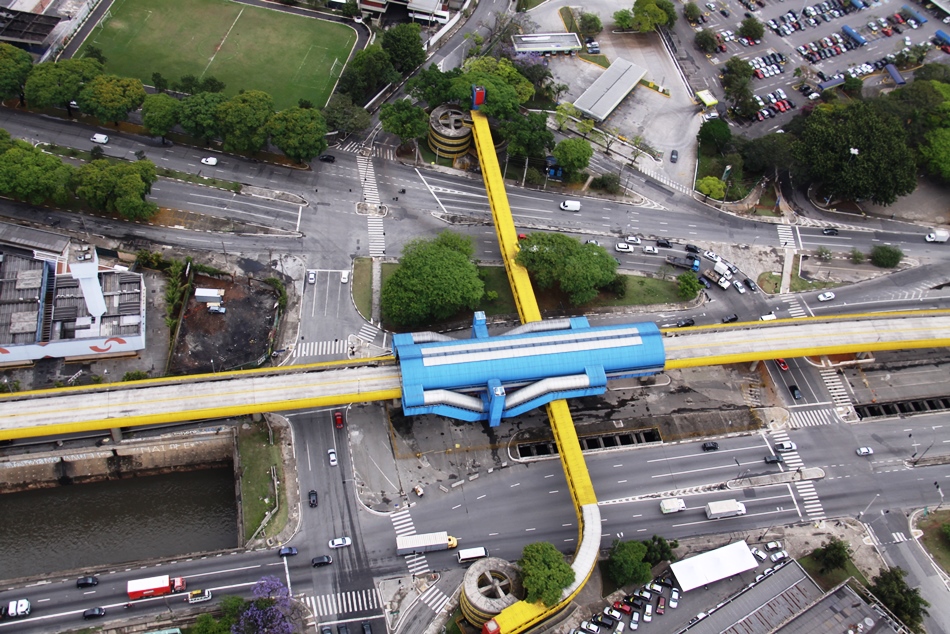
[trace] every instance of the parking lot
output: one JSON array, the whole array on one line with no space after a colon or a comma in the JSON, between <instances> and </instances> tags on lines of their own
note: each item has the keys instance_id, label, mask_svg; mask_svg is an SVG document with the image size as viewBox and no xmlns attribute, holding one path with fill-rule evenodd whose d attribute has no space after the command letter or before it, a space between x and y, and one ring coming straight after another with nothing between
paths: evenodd
<instances>
[{"instance_id":1,"label":"parking lot","mask_svg":"<svg viewBox=\"0 0 950 634\"><path fill-rule=\"evenodd\" d=\"M920 4L893 2L867 4L862 0L820 0L802 4L781 0L717 0L699 4L704 12L701 24L694 25L694 31L704 28L717 35L721 49L707 61L719 68L733 55L752 63L755 71L752 87L755 95L762 100L762 111L769 113L756 121L751 134L758 135L777 130L816 90L820 82L849 74L862 77L882 72L889 57L918 44L933 42L935 31L948 28L942 21L948 16L937 8L927 12ZM741 21L751 15L764 24L765 34L758 42L745 40L738 35ZM797 67L803 67L804 77L811 89L805 95L794 90L803 81L793 76ZM931 49L928 60L935 60L948 54L936 46ZM779 98L778 88L786 94L785 99ZM784 100L783 109L776 104Z\"/></svg>"}]
</instances>

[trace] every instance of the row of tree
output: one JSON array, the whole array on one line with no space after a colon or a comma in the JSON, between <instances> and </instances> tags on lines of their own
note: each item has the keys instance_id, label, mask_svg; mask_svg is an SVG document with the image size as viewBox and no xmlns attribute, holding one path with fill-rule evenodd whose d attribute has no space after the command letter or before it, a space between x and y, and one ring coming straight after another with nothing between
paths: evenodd
<instances>
[{"instance_id":1,"label":"row of tree","mask_svg":"<svg viewBox=\"0 0 950 634\"><path fill-rule=\"evenodd\" d=\"M734 137L725 121L714 120L704 123L699 134L700 150L708 155L720 155L732 168L731 179L740 180L745 174L760 175L789 170L797 181L820 184L825 194L835 199L868 200L887 206L916 188L918 166L941 180L950 181L950 69L941 64L927 64L915 72L915 81L885 95L865 99L858 96L842 102L827 93L820 103L809 102L785 127L783 134L771 134L755 139ZM696 185L701 191L719 199L724 187L717 177L707 177ZM734 57L727 64L726 84L735 80L740 73L733 70L749 64Z\"/></svg>"},{"instance_id":2,"label":"row of tree","mask_svg":"<svg viewBox=\"0 0 950 634\"><path fill-rule=\"evenodd\" d=\"M640 32L651 32L662 26L672 27L678 16L675 6L670 0L636 0L632 9L621 9L613 14L613 19L617 27L622 30L632 30Z\"/></svg>"},{"instance_id":3,"label":"row of tree","mask_svg":"<svg viewBox=\"0 0 950 634\"><path fill-rule=\"evenodd\" d=\"M157 206L145 199L157 177L155 165L151 161L115 162L102 159L94 160L77 168L64 162L56 156L44 152L25 141L12 139L7 131L0 129L0 196L5 196L36 205L50 201L64 205L76 196L92 209L117 214L132 220L149 218L157 212Z\"/></svg>"},{"instance_id":4,"label":"row of tree","mask_svg":"<svg viewBox=\"0 0 950 634\"><path fill-rule=\"evenodd\" d=\"M354 103L365 104L388 85L397 82L425 61L426 54L423 46L420 26L415 23L403 23L395 26L385 31L379 44L374 44L356 53L354 57L347 65L339 81L338 90L351 98Z\"/></svg>"}]
</instances>

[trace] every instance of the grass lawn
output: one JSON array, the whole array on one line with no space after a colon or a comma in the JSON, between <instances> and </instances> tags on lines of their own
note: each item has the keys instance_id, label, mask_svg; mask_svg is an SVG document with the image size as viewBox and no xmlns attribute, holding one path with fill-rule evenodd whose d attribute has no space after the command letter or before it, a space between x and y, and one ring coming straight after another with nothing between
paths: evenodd
<instances>
[{"instance_id":1,"label":"grass lawn","mask_svg":"<svg viewBox=\"0 0 950 634\"><path fill-rule=\"evenodd\" d=\"M593 307L606 306L624 306L662 304L677 304L683 301L678 294L678 289L675 281L669 281L660 279L626 275L626 295L622 298L618 298L609 293L604 293L588 305Z\"/></svg>"},{"instance_id":2,"label":"grass lawn","mask_svg":"<svg viewBox=\"0 0 950 634\"><path fill-rule=\"evenodd\" d=\"M249 539L259 527L267 512L274 507L274 494L270 472L271 466L278 466L278 479L282 482L288 482L284 475L278 440L275 436L275 444L270 444L266 426L262 423L251 423L246 430L242 425L239 431L239 452L242 470L241 477L242 502L244 522L245 539ZM280 509L276 517L272 518L267 526L259 537L272 536L279 532L286 522L288 512L285 489L280 490Z\"/></svg>"},{"instance_id":3,"label":"grass lawn","mask_svg":"<svg viewBox=\"0 0 950 634\"><path fill-rule=\"evenodd\" d=\"M820 565L810 556L802 557L797 560L823 590L827 591L839 584L849 577L853 577L865 587L869 587L869 582L866 578L854 565L849 559L844 570L838 569L824 573L820 573Z\"/></svg>"},{"instance_id":4,"label":"grass lawn","mask_svg":"<svg viewBox=\"0 0 950 634\"><path fill-rule=\"evenodd\" d=\"M79 57L89 45L99 47L106 57L105 72L139 79L150 85L152 73L159 72L172 83L189 74L200 78L213 76L226 84L225 94L233 95L242 90L264 90L273 96L277 109L292 107L303 97L319 107L324 105L356 39L355 31L348 26L220 0L165 0L159 4L146 0L118 0L110 9L111 16L94 29L79 51ZM331 78L330 72L335 60L340 61Z\"/></svg>"},{"instance_id":5,"label":"grass lawn","mask_svg":"<svg viewBox=\"0 0 950 634\"><path fill-rule=\"evenodd\" d=\"M352 291L355 305L364 319L371 320L372 302L372 263L370 258L358 258L354 263L352 285Z\"/></svg>"},{"instance_id":6,"label":"grass lawn","mask_svg":"<svg viewBox=\"0 0 950 634\"><path fill-rule=\"evenodd\" d=\"M808 280L800 277L797 273L800 261L800 256L795 256L796 260L792 270L790 285L790 292L800 292L832 288L838 285L834 282L825 282ZM765 292L774 294L779 292L779 286L781 282L781 273L763 273L759 278L758 284Z\"/></svg>"},{"instance_id":7,"label":"grass lawn","mask_svg":"<svg viewBox=\"0 0 950 634\"><path fill-rule=\"evenodd\" d=\"M944 572L950 572L950 542L940 529L941 525L945 523L950 523L950 511L939 511L930 514L918 523L918 528L923 531L922 541L926 549L931 555Z\"/></svg>"}]
</instances>

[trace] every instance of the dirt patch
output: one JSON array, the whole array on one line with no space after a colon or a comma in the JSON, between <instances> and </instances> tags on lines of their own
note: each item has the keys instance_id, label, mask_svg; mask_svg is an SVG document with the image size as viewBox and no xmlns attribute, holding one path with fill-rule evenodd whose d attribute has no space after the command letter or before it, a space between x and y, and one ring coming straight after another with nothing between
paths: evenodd
<instances>
[{"instance_id":1,"label":"dirt patch","mask_svg":"<svg viewBox=\"0 0 950 634\"><path fill-rule=\"evenodd\" d=\"M195 287L224 289L222 305L227 311L223 314L209 312L207 304L197 302L192 294L168 369L171 375L217 372L256 366L270 353L277 297L273 288L258 280L241 278L231 281L195 276Z\"/></svg>"}]
</instances>

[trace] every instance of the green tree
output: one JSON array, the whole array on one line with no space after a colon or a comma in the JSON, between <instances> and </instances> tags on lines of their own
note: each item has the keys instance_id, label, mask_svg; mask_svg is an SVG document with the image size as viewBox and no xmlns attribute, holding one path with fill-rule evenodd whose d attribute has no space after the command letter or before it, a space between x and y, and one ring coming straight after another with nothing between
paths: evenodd
<instances>
[{"instance_id":1,"label":"green tree","mask_svg":"<svg viewBox=\"0 0 950 634\"><path fill-rule=\"evenodd\" d=\"M288 157L299 163L308 162L322 152L328 146L325 137L327 132L325 120L319 110L298 108L285 109L277 113L270 119L268 126L272 142Z\"/></svg>"},{"instance_id":2,"label":"green tree","mask_svg":"<svg viewBox=\"0 0 950 634\"><path fill-rule=\"evenodd\" d=\"M491 75L500 79L514 90L520 103L528 102L534 95L535 89L531 81L521 73L518 69L510 60L503 58L498 59L489 56L470 58L462 65L466 75Z\"/></svg>"},{"instance_id":3,"label":"green tree","mask_svg":"<svg viewBox=\"0 0 950 634\"><path fill-rule=\"evenodd\" d=\"M59 157L42 152L27 142L16 140L0 156L0 195L17 199L33 205L39 205L49 200L62 204L69 199L71 181L75 168L62 162Z\"/></svg>"},{"instance_id":4,"label":"green tree","mask_svg":"<svg viewBox=\"0 0 950 634\"><path fill-rule=\"evenodd\" d=\"M741 23L738 32L740 36L753 40L761 40L764 34L764 26L759 20L754 17L747 17Z\"/></svg>"},{"instance_id":5,"label":"green tree","mask_svg":"<svg viewBox=\"0 0 950 634\"><path fill-rule=\"evenodd\" d=\"M385 31L382 37L382 47L388 54L396 71L405 74L423 63L427 57L423 44L420 25L416 23L401 23Z\"/></svg>"},{"instance_id":6,"label":"green tree","mask_svg":"<svg viewBox=\"0 0 950 634\"><path fill-rule=\"evenodd\" d=\"M842 90L850 96L857 98L861 97L863 88L863 80L859 77L853 77L849 75L845 79L844 83L842 86Z\"/></svg>"},{"instance_id":7,"label":"green tree","mask_svg":"<svg viewBox=\"0 0 950 634\"><path fill-rule=\"evenodd\" d=\"M595 189L602 190L610 194L617 195L621 194L623 190L622 191L619 174L608 172L591 180L590 185L590 189Z\"/></svg>"},{"instance_id":8,"label":"green tree","mask_svg":"<svg viewBox=\"0 0 950 634\"><path fill-rule=\"evenodd\" d=\"M117 125L128 118L128 113L139 108L143 104L146 94L143 84L139 79L122 77L111 75L98 75L86 84L80 92L77 101L82 111L90 114L103 121L110 121Z\"/></svg>"},{"instance_id":9,"label":"green tree","mask_svg":"<svg viewBox=\"0 0 950 634\"><path fill-rule=\"evenodd\" d=\"M146 95L142 108L142 118L143 124L148 133L153 136L160 136L164 146L166 134L178 123L179 114L181 110L181 102L164 93Z\"/></svg>"},{"instance_id":10,"label":"green tree","mask_svg":"<svg viewBox=\"0 0 950 634\"><path fill-rule=\"evenodd\" d=\"M159 72L154 72L151 77L152 85L156 91L160 92L165 92L169 87L169 83L167 79Z\"/></svg>"},{"instance_id":11,"label":"green tree","mask_svg":"<svg viewBox=\"0 0 950 634\"><path fill-rule=\"evenodd\" d=\"M717 200L723 200L725 196L725 184L722 180L715 176L708 176L701 179L697 183L697 191Z\"/></svg>"},{"instance_id":12,"label":"green tree","mask_svg":"<svg viewBox=\"0 0 950 634\"><path fill-rule=\"evenodd\" d=\"M588 36L593 36L599 33L603 30L603 25L598 15L593 13L584 12L580 14L579 27L582 34Z\"/></svg>"},{"instance_id":13,"label":"green tree","mask_svg":"<svg viewBox=\"0 0 950 634\"><path fill-rule=\"evenodd\" d=\"M712 54L716 52L718 45L718 43L713 33L709 30L704 28L697 32L694 39L695 44L703 53Z\"/></svg>"},{"instance_id":14,"label":"green tree","mask_svg":"<svg viewBox=\"0 0 950 634\"><path fill-rule=\"evenodd\" d=\"M219 93L197 93L185 98L181 103L181 109L179 113L179 122L184 130L207 145L213 139L219 136L218 108L228 100L226 96Z\"/></svg>"},{"instance_id":15,"label":"green tree","mask_svg":"<svg viewBox=\"0 0 950 634\"><path fill-rule=\"evenodd\" d=\"M945 181L950 181L950 128L939 128L927 133L925 137L925 143L918 148L923 163L931 174Z\"/></svg>"},{"instance_id":16,"label":"green tree","mask_svg":"<svg viewBox=\"0 0 950 634\"><path fill-rule=\"evenodd\" d=\"M910 193L916 188L916 166L913 154L906 145L901 124L892 117L881 114L864 102L859 101L844 107L817 107L804 123L798 142L794 148L794 155L806 181L823 183L832 196L849 200L868 199L883 205L890 205L899 197Z\"/></svg>"},{"instance_id":17,"label":"green tree","mask_svg":"<svg viewBox=\"0 0 950 634\"><path fill-rule=\"evenodd\" d=\"M703 123L698 133L698 137L702 150L710 153L714 152L721 153L732 139L732 135L729 125L724 121L720 119L712 119Z\"/></svg>"},{"instance_id":18,"label":"green tree","mask_svg":"<svg viewBox=\"0 0 950 634\"><path fill-rule=\"evenodd\" d=\"M689 22L696 23L703 12L695 2L687 2L684 6L683 11L683 15Z\"/></svg>"},{"instance_id":19,"label":"green tree","mask_svg":"<svg viewBox=\"0 0 950 634\"><path fill-rule=\"evenodd\" d=\"M847 543L835 537L833 537L821 547L816 549L813 553L814 559L820 564L822 573L826 573L838 569L844 569L850 560L850 553Z\"/></svg>"},{"instance_id":20,"label":"green tree","mask_svg":"<svg viewBox=\"0 0 950 634\"><path fill-rule=\"evenodd\" d=\"M540 113L528 113L527 116L514 118L500 123L501 130L504 137L508 142L508 151L510 155L536 157L544 156L555 144L554 134L547 128L547 116Z\"/></svg>"},{"instance_id":21,"label":"green tree","mask_svg":"<svg viewBox=\"0 0 950 634\"><path fill-rule=\"evenodd\" d=\"M617 266L617 261L608 253L604 247L589 243L584 243L579 250L574 252L565 264L560 280L560 289L566 293L571 304L575 306L585 304L596 298L602 288L607 287L615 278Z\"/></svg>"},{"instance_id":22,"label":"green tree","mask_svg":"<svg viewBox=\"0 0 950 634\"><path fill-rule=\"evenodd\" d=\"M217 121L223 142L223 148L227 151L256 153L266 144L268 135L268 123L274 114L274 103L272 98L267 92L252 90L237 94L219 105L216 114Z\"/></svg>"},{"instance_id":23,"label":"green tree","mask_svg":"<svg viewBox=\"0 0 950 634\"><path fill-rule=\"evenodd\" d=\"M565 263L580 247L580 243L575 239L559 233L532 233L520 242L520 249L515 261L527 269L532 280L540 290L548 290L560 281Z\"/></svg>"},{"instance_id":24,"label":"green tree","mask_svg":"<svg viewBox=\"0 0 950 634\"><path fill-rule=\"evenodd\" d=\"M688 271L681 274L677 278L677 292L680 298L686 301L690 300L696 297L702 288L696 275L692 271Z\"/></svg>"},{"instance_id":25,"label":"green tree","mask_svg":"<svg viewBox=\"0 0 950 634\"><path fill-rule=\"evenodd\" d=\"M580 172L588 167L590 159L593 154L593 150L589 142L583 139L569 138L561 141L554 148L553 153L559 164L567 173L576 173Z\"/></svg>"},{"instance_id":26,"label":"green tree","mask_svg":"<svg viewBox=\"0 0 950 634\"><path fill-rule=\"evenodd\" d=\"M629 30L633 28L634 16L632 10L625 8L615 12L612 17L617 28L623 31Z\"/></svg>"},{"instance_id":27,"label":"green tree","mask_svg":"<svg viewBox=\"0 0 950 634\"><path fill-rule=\"evenodd\" d=\"M323 112L327 127L331 131L338 131L345 135L364 130L368 128L371 122L369 114L364 108L354 105L348 95L336 93L330 99Z\"/></svg>"},{"instance_id":28,"label":"green tree","mask_svg":"<svg viewBox=\"0 0 950 634\"><path fill-rule=\"evenodd\" d=\"M506 79L498 75L474 72L467 72L453 80L450 94L451 100L460 103L463 109L471 109L471 94L473 85L484 86L491 97L481 106L481 110L486 116L504 120L518 116L521 101L521 97L514 87L509 84ZM532 90L530 82L525 79L525 83Z\"/></svg>"},{"instance_id":29,"label":"green tree","mask_svg":"<svg viewBox=\"0 0 950 634\"><path fill-rule=\"evenodd\" d=\"M383 104L381 108L379 117L383 130L399 137L402 144L405 145L414 140L424 136L428 129L428 117L423 109L413 105L407 100L397 100L396 102Z\"/></svg>"},{"instance_id":30,"label":"green tree","mask_svg":"<svg viewBox=\"0 0 950 634\"><path fill-rule=\"evenodd\" d=\"M354 18L360 15L361 11L356 1L354 0L347 0L341 10L342 14L346 17Z\"/></svg>"},{"instance_id":31,"label":"green tree","mask_svg":"<svg viewBox=\"0 0 950 634\"><path fill-rule=\"evenodd\" d=\"M824 262L828 262L832 260L833 255L830 249L824 246L819 246L816 251L816 256L820 261Z\"/></svg>"},{"instance_id":32,"label":"green tree","mask_svg":"<svg viewBox=\"0 0 950 634\"><path fill-rule=\"evenodd\" d=\"M400 327L414 327L449 318L462 309L474 310L484 294L484 284L479 277L477 268L471 259L474 253L472 239L444 230L439 236L432 240L416 239L407 244L400 259L400 266L383 284L381 296L381 309L387 320Z\"/></svg>"},{"instance_id":33,"label":"green tree","mask_svg":"<svg viewBox=\"0 0 950 634\"><path fill-rule=\"evenodd\" d=\"M562 591L573 583L575 579L575 574L572 568L564 561L564 556L549 542L539 542L525 546L518 564L522 571L523 583L526 593L525 600L530 603L540 602L549 607L557 604L561 598Z\"/></svg>"},{"instance_id":34,"label":"green tree","mask_svg":"<svg viewBox=\"0 0 950 634\"><path fill-rule=\"evenodd\" d=\"M86 47L84 52L84 56L97 60L100 64L105 65L107 61L101 49L92 45Z\"/></svg>"},{"instance_id":35,"label":"green tree","mask_svg":"<svg viewBox=\"0 0 950 634\"><path fill-rule=\"evenodd\" d=\"M862 264L866 259L865 254L856 247L853 247L850 254L850 259L852 263L857 264ZM831 259L829 254L828 260Z\"/></svg>"},{"instance_id":36,"label":"green tree","mask_svg":"<svg viewBox=\"0 0 950 634\"><path fill-rule=\"evenodd\" d=\"M76 176L76 194L93 208L104 211L117 213L125 218L132 220L146 219L157 213L157 205L144 200L157 176L154 165L149 161L137 161L133 163L112 163L107 160L95 160L81 166Z\"/></svg>"},{"instance_id":37,"label":"green tree","mask_svg":"<svg viewBox=\"0 0 950 634\"><path fill-rule=\"evenodd\" d=\"M24 90L27 102L33 107L40 108L59 106L66 107L68 115L72 117L72 107L70 103L78 98L83 86L97 76L102 74L102 66L97 60L90 58L80 58L40 64L34 67L27 78Z\"/></svg>"},{"instance_id":38,"label":"green tree","mask_svg":"<svg viewBox=\"0 0 950 634\"><path fill-rule=\"evenodd\" d=\"M564 130L570 123L574 119L579 119L582 115L572 103L564 102L563 103L559 103L555 111L555 119L559 131Z\"/></svg>"},{"instance_id":39,"label":"green tree","mask_svg":"<svg viewBox=\"0 0 950 634\"><path fill-rule=\"evenodd\" d=\"M900 262L904 255L902 251L896 247L888 245L876 245L872 249L870 260L873 265L882 268L895 268Z\"/></svg>"},{"instance_id":40,"label":"green tree","mask_svg":"<svg viewBox=\"0 0 950 634\"><path fill-rule=\"evenodd\" d=\"M919 588L910 588L904 580L905 573L899 566L882 571L873 578L870 590L896 617L913 630L917 632L923 632L923 617L929 614L926 608L931 605L920 596Z\"/></svg>"},{"instance_id":41,"label":"green tree","mask_svg":"<svg viewBox=\"0 0 950 634\"><path fill-rule=\"evenodd\" d=\"M775 133L748 140L742 147L742 153L744 164L748 171L760 174L770 170L789 169L792 165L792 145L794 140L790 134L780 134Z\"/></svg>"},{"instance_id":42,"label":"green tree","mask_svg":"<svg viewBox=\"0 0 950 634\"><path fill-rule=\"evenodd\" d=\"M521 247L516 261L527 269L534 283L541 289L547 289L557 285L567 294L571 303L576 305L585 303L596 297L598 290L612 284L616 271L617 263L603 248L592 244L582 244L571 237L556 233L532 233L521 241Z\"/></svg>"},{"instance_id":43,"label":"green tree","mask_svg":"<svg viewBox=\"0 0 950 634\"><path fill-rule=\"evenodd\" d=\"M753 72L752 66L746 61L734 56L726 62L724 67L723 80L723 86L726 97L735 103L739 102L745 98L751 99L751 92L750 85Z\"/></svg>"},{"instance_id":44,"label":"green tree","mask_svg":"<svg viewBox=\"0 0 950 634\"><path fill-rule=\"evenodd\" d=\"M923 65L914 72L915 82L934 80L944 83L950 84L950 69L945 64L933 62Z\"/></svg>"},{"instance_id":45,"label":"green tree","mask_svg":"<svg viewBox=\"0 0 950 634\"><path fill-rule=\"evenodd\" d=\"M25 51L6 42L0 42L0 99L6 99L14 97L19 97L21 106L25 103L24 87L33 65L33 61L31 55Z\"/></svg>"},{"instance_id":46,"label":"green tree","mask_svg":"<svg viewBox=\"0 0 950 634\"><path fill-rule=\"evenodd\" d=\"M388 53L377 43L357 52L353 58L347 65L338 83L340 92L349 95L355 104L364 104L385 86L399 81L400 75L393 65Z\"/></svg>"},{"instance_id":47,"label":"green tree","mask_svg":"<svg viewBox=\"0 0 950 634\"><path fill-rule=\"evenodd\" d=\"M646 549L646 553L644 559L649 565L655 566L665 561L674 562L676 558L672 551L679 546L678 541L675 540L669 541L660 536L654 535L650 539L642 542Z\"/></svg>"},{"instance_id":48,"label":"green tree","mask_svg":"<svg viewBox=\"0 0 950 634\"><path fill-rule=\"evenodd\" d=\"M641 32L655 31L657 27L665 25L668 19L668 14L662 8L657 5L656 0L636 0L633 11L634 13L634 28Z\"/></svg>"},{"instance_id":49,"label":"green tree","mask_svg":"<svg viewBox=\"0 0 950 634\"><path fill-rule=\"evenodd\" d=\"M451 99L452 82L462 74L462 69L457 67L445 72L441 71L435 63L421 70L406 83L407 92L415 99L423 101L431 107L437 106Z\"/></svg>"},{"instance_id":50,"label":"green tree","mask_svg":"<svg viewBox=\"0 0 950 634\"><path fill-rule=\"evenodd\" d=\"M607 569L608 574L615 584L619 586L644 584L651 579L651 565L643 560L647 549L643 544L637 541L625 541L615 540L612 545L608 556Z\"/></svg>"},{"instance_id":51,"label":"green tree","mask_svg":"<svg viewBox=\"0 0 950 634\"><path fill-rule=\"evenodd\" d=\"M672 28L678 18L678 13L675 6L671 0L655 0L656 6L662 10L666 15L667 19L664 25L665 26Z\"/></svg>"}]
</instances>

